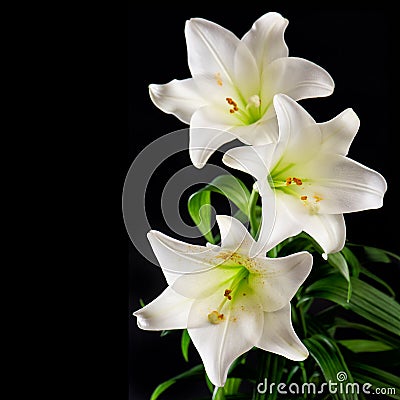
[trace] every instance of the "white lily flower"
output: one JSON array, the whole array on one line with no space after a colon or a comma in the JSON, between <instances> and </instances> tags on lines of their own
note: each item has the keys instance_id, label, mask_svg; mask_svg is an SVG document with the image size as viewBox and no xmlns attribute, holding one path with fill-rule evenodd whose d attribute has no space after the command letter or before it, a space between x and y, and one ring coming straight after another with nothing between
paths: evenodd
<instances>
[{"instance_id":1,"label":"white lily flower","mask_svg":"<svg viewBox=\"0 0 400 400\"><path fill-rule=\"evenodd\" d=\"M287 96L281 94L274 97L274 105L277 115L279 130L279 143L261 146L245 146L231 149L224 155L223 160L226 165L251 174L256 179L262 200L262 225L258 240L260 252L264 251L265 246L275 245L284 239L304 231L314 238L326 253L333 253L341 250L344 246L346 233L343 214L353 212L381 207L387 186L385 179L378 173L345 156L359 128L359 120L353 109L347 109L328 122L318 123L297 103Z\"/></svg>"},{"instance_id":2,"label":"white lily flower","mask_svg":"<svg viewBox=\"0 0 400 400\"><path fill-rule=\"evenodd\" d=\"M214 385L223 386L227 378L228 369L234 360L254 346L283 356L292 360L303 360L308 356L308 352L295 333L292 327L290 301L311 270L312 264L312 256L306 252L297 253L283 258L249 257L249 251L256 243L242 224L231 216L216 216L221 234L221 246L195 246L178 241L156 231L150 231L148 235L149 240L166 278L169 287L154 301L134 313L137 318L139 327L147 330L180 329L187 328L190 336L201 357L208 375Z\"/></svg>"},{"instance_id":3,"label":"white lily flower","mask_svg":"<svg viewBox=\"0 0 400 400\"><path fill-rule=\"evenodd\" d=\"M278 13L270 12L259 18L241 40L231 32L212 22L198 18L187 21L185 31L188 53L188 61L192 78L183 80L175 80L163 85L149 85L150 95L155 105L165 112L175 115L182 121L190 125L190 157L195 167L202 168L214 151L224 144L237 138L246 144L258 145L275 141L278 135L275 112L272 106L273 96L278 93L286 94L295 100L307 98L327 96L333 92L334 84L329 74L319 66L307 60L288 56L288 49L284 40L284 32L289 22ZM213 128L211 130L195 128Z\"/></svg>"}]
</instances>

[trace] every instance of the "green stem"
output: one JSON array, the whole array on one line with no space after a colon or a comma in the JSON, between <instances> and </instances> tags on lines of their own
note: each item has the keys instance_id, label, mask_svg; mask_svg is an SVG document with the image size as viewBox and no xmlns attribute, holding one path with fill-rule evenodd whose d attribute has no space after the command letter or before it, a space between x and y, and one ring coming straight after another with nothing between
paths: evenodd
<instances>
[{"instance_id":1,"label":"green stem","mask_svg":"<svg viewBox=\"0 0 400 400\"><path fill-rule=\"evenodd\" d=\"M300 368L302 372L302 377L303 383L307 383L308 381L307 374L304 364L304 362L303 362L298 363L300 364ZM307 398L307 393L305 390L303 398L304 397L305 398Z\"/></svg>"},{"instance_id":2,"label":"green stem","mask_svg":"<svg viewBox=\"0 0 400 400\"><path fill-rule=\"evenodd\" d=\"M259 366L260 366L259 371L260 371L257 382L264 382L264 379L267 377L270 366L271 358L271 353L266 353L268 352L261 351L260 355ZM267 399L267 396L268 392L264 393L260 393L257 389L257 385L254 386L252 400L263 400Z\"/></svg>"},{"instance_id":3,"label":"green stem","mask_svg":"<svg viewBox=\"0 0 400 400\"><path fill-rule=\"evenodd\" d=\"M248 206L248 213L250 224L250 232L253 238L256 238L257 232L258 234L259 225L258 220L256 214L256 207L259 195L258 191L253 185L253 189L250 196Z\"/></svg>"}]
</instances>

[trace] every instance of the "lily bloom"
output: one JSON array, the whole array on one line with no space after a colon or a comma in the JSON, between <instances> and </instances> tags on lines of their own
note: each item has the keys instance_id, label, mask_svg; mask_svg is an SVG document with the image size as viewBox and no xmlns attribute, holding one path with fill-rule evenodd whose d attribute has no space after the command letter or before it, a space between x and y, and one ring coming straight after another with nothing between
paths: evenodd
<instances>
[{"instance_id":1,"label":"lily bloom","mask_svg":"<svg viewBox=\"0 0 400 400\"><path fill-rule=\"evenodd\" d=\"M174 115L184 122L190 125L190 157L195 167L202 168L214 151L224 144L237 138L244 143L254 145L270 143L277 139L277 128L275 111L272 105L273 96L278 93L286 94L295 100L317 97L328 96L333 92L334 84L329 74L319 66L302 58L288 57L288 48L284 40L284 32L289 22L278 13L270 12L259 18L241 40L231 32L212 22L197 17L186 22L185 32L188 54L188 63L192 78L172 81L162 85L150 84L149 89L151 98L155 105L165 112Z\"/></svg>"},{"instance_id":2,"label":"lily bloom","mask_svg":"<svg viewBox=\"0 0 400 400\"><path fill-rule=\"evenodd\" d=\"M223 386L227 378L228 369L235 359L255 346L280 355L292 360L304 360L309 353L292 328L290 301L311 271L313 257L305 251L281 258L249 257L249 251L256 243L239 220L228 216L216 216L221 234L221 246L212 245L205 247L183 243L156 231L149 231L148 238L169 286L161 295L152 302L134 313L140 328L147 330L182 329L186 328L203 361L207 375L215 386Z\"/></svg>"},{"instance_id":3,"label":"lily bloom","mask_svg":"<svg viewBox=\"0 0 400 400\"><path fill-rule=\"evenodd\" d=\"M262 224L258 242L260 246L258 251L263 251L264 246L279 243L283 237L289 237L304 231L315 239L326 253L333 253L341 250L345 244L346 229L343 214L353 212L381 207L387 186L384 178L377 172L362 165L346 156L361 123L353 109L347 109L328 122L318 123L297 103L287 96L281 94L274 97L274 102L279 128L279 139L277 143L263 146L242 146L230 150L223 156L223 162L230 167L249 173L254 177L262 199Z\"/></svg>"}]
</instances>

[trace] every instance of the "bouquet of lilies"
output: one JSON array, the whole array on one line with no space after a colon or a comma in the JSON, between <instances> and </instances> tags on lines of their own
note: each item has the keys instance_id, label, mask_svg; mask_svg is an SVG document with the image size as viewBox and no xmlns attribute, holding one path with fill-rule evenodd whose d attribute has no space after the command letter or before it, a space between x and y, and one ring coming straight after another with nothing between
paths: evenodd
<instances>
[{"instance_id":1,"label":"bouquet of lilies","mask_svg":"<svg viewBox=\"0 0 400 400\"><path fill-rule=\"evenodd\" d=\"M382 249L347 242L344 214L381 207L387 186L384 178L377 172L347 157L350 146L359 128L360 121L353 109L346 109L328 122L318 122L297 102L302 99L329 96L334 90L333 79L324 69L308 60L289 56L283 34L289 22L278 13L270 12L258 19L242 39L215 23L198 18L187 21L185 30L191 78L148 87L151 99L158 108L175 116L189 125L189 154L193 165L200 169L206 165L211 155L226 143L239 140L242 144L223 153L222 161L229 168L251 175L255 181L250 189L239 179L229 174L219 176L191 196L188 203L189 214L207 242L204 246L185 243L153 230L148 233L148 239L169 286L155 300L134 312L139 327L146 330L182 330L182 349L185 359L191 342L200 354L203 363L156 387L151 400L156 399L173 384L182 379L205 379L212 399L272 399L281 398L338 399L363 399L378 388L395 388L382 394L400 400L399 380L392 370L398 366L400 338L400 306L391 287L366 268L370 262L392 263L400 257ZM212 234L211 195L214 191L238 206L235 215L216 215L219 234ZM322 384L360 384L359 390L318 391ZM317 312L309 312L317 298L327 300ZM336 333L343 330L350 332L352 338L344 340ZM312 384L316 390L303 391ZM276 383L267 388L266 381Z\"/></svg>"}]
</instances>

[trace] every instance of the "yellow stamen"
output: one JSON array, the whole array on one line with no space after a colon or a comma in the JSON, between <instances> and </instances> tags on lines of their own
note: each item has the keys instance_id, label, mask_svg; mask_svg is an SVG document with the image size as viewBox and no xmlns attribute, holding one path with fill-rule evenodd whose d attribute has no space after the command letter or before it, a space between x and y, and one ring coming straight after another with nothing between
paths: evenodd
<instances>
[{"instance_id":1,"label":"yellow stamen","mask_svg":"<svg viewBox=\"0 0 400 400\"><path fill-rule=\"evenodd\" d=\"M229 294L233 291L230 289L226 289L224 295L224 297L227 297L229 301L230 300L232 299L232 296Z\"/></svg>"},{"instance_id":2,"label":"yellow stamen","mask_svg":"<svg viewBox=\"0 0 400 400\"><path fill-rule=\"evenodd\" d=\"M215 76L216 81L218 86L222 86L223 84L223 82L221 78L221 74L220 73L216 73Z\"/></svg>"},{"instance_id":3,"label":"yellow stamen","mask_svg":"<svg viewBox=\"0 0 400 400\"><path fill-rule=\"evenodd\" d=\"M230 113L233 114L234 112L239 111L238 105L237 104L232 98L228 97L227 96L226 100L228 104L232 106L231 110L230 108Z\"/></svg>"},{"instance_id":4,"label":"yellow stamen","mask_svg":"<svg viewBox=\"0 0 400 400\"><path fill-rule=\"evenodd\" d=\"M218 324L223 321L224 315L217 312L219 311L213 311L209 314L208 315L208 321L213 324Z\"/></svg>"},{"instance_id":5,"label":"yellow stamen","mask_svg":"<svg viewBox=\"0 0 400 400\"><path fill-rule=\"evenodd\" d=\"M316 202L318 202L324 199L320 196L316 194L312 197L314 198Z\"/></svg>"}]
</instances>

